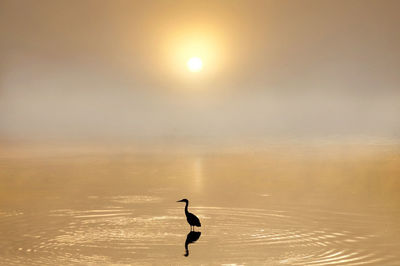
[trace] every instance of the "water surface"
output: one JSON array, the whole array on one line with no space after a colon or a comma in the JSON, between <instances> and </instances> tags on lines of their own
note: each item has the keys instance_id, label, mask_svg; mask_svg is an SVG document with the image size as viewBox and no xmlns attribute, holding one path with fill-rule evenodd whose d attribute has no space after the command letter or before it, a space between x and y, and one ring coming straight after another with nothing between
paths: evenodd
<instances>
[{"instance_id":1,"label":"water surface","mask_svg":"<svg viewBox=\"0 0 400 266\"><path fill-rule=\"evenodd\" d=\"M400 163L399 148L390 146L350 147L272 147L263 151L163 152L102 151L94 150L40 153L29 150L2 150L0 158L0 260L2 265L167 265L183 265L192 264L215 265L400 265L400 192ZM197 215L202 222L201 235L189 235L189 227L184 216L184 204L175 202L183 198L190 199L189 210ZM194 237L198 237L197 241L188 241Z\"/></svg>"}]
</instances>

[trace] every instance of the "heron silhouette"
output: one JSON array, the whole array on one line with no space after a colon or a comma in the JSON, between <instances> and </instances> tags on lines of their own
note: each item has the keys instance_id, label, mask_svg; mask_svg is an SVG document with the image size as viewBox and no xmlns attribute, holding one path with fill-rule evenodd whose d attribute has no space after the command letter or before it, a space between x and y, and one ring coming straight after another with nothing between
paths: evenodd
<instances>
[{"instance_id":1,"label":"heron silhouette","mask_svg":"<svg viewBox=\"0 0 400 266\"><path fill-rule=\"evenodd\" d=\"M185 213L187 220L188 224L189 223L191 231L195 231L194 227L197 226L197 227L201 227L201 224L199 218L193 214L189 212L188 213L188 209L189 201L187 199L183 199L176 202L184 202L186 203L185 208Z\"/></svg>"},{"instance_id":2,"label":"heron silhouette","mask_svg":"<svg viewBox=\"0 0 400 266\"><path fill-rule=\"evenodd\" d=\"M201 233L202 232L190 231L187 236L186 238L185 245L185 252L184 256L186 257L189 256L189 244L196 242L200 237Z\"/></svg>"}]
</instances>

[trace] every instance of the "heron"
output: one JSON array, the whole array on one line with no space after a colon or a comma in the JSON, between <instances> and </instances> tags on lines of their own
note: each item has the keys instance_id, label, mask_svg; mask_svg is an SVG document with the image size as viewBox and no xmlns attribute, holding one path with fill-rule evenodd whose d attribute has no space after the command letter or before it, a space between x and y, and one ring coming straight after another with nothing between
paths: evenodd
<instances>
[{"instance_id":1,"label":"heron","mask_svg":"<svg viewBox=\"0 0 400 266\"><path fill-rule=\"evenodd\" d=\"M201 224L199 218L195 215L189 212L188 213L188 209L189 201L187 199L183 199L176 202L184 202L186 203L185 208L185 213L187 220L188 224L189 223L191 231L192 231L192 227L194 232L195 231L194 227L197 226L197 227L201 227Z\"/></svg>"},{"instance_id":2,"label":"heron","mask_svg":"<svg viewBox=\"0 0 400 266\"><path fill-rule=\"evenodd\" d=\"M189 244L195 243L200 237L202 232L190 231L187 236L185 243L185 252L184 256L187 257L189 256Z\"/></svg>"}]
</instances>

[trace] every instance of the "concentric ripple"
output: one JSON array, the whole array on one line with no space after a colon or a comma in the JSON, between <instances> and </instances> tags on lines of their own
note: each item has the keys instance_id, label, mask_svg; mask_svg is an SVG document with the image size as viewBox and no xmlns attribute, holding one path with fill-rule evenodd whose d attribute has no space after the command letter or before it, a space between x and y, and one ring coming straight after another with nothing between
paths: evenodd
<instances>
[{"instance_id":1,"label":"concentric ripple","mask_svg":"<svg viewBox=\"0 0 400 266\"><path fill-rule=\"evenodd\" d=\"M53 265L56 261L60 264L113 264L117 263L132 264L161 264L165 259L180 264L181 254L188 229L182 208L169 208L151 209L161 201L148 197L119 197L108 199L108 207L84 210L68 209L51 210L46 212L0 212L0 227L6 229L0 236L1 245L0 258L4 265ZM389 238L373 229L382 225L381 221L365 214L341 213L316 210L300 211L282 208L270 209L258 209L211 207L200 207L191 209L202 221L202 235L199 241L189 247L194 250L191 254L198 262L216 264L248 262L250 264L287 265L400 265L400 256L393 252L400 247L395 237ZM149 203L145 206L140 208L131 204L139 199Z\"/></svg>"}]
</instances>

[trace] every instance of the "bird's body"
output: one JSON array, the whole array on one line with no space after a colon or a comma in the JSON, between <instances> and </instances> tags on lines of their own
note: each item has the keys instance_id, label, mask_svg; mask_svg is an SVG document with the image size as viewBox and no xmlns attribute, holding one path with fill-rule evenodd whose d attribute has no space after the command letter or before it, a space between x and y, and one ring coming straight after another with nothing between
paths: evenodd
<instances>
[{"instance_id":1,"label":"bird's body","mask_svg":"<svg viewBox=\"0 0 400 266\"><path fill-rule=\"evenodd\" d=\"M200 227L201 227L201 224L199 218L195 215L191 213L188 211L188 207L189 203L187 199L183 199L177 202L184 202L186 203L185 208L185 214L188 222L192 230L193 227L193 231L195 226Z\"/></svg>"}]
</instances>

